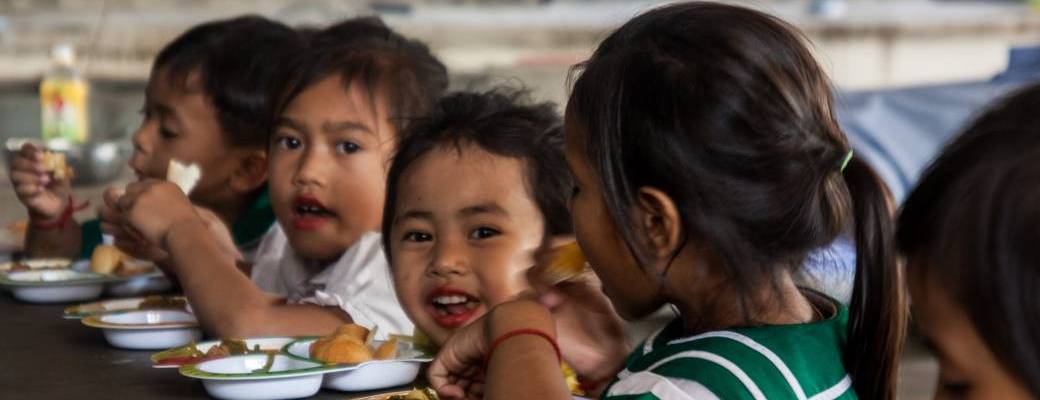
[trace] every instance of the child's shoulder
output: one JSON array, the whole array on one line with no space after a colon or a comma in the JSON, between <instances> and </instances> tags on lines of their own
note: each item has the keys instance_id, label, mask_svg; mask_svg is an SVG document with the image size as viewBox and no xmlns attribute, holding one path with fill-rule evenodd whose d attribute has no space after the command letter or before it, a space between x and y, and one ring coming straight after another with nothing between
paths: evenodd
<instances>
[{"instance_id":1,"label":"child's shoulder","mask_svg":"<svg viewBox=\"0 0 1040 400\"><path fill-rule=\"evenodd\" d=\"M652 394L659 398L702 398L751 399L803 399L826 393L826 398L846 399L856 398L842 360L844 320L841 311L831 319L808 324L773 326L716 331L688 337L669 335L669 330L676 330L677 326L670 325L638 347L626 363L626 368L619 376L619 381L609 388L607 399L639 398L643 394Z\"/></svg>"}]
</instances>

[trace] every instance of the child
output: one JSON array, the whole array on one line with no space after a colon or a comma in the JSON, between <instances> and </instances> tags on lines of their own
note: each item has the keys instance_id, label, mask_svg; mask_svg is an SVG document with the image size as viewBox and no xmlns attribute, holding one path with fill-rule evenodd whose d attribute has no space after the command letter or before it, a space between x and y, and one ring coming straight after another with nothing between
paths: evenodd
<instances>
[{"instance_id":1,"label":"child","mask_svg":"<svg viewBox=\"0 0 1040 400\"><path fill-rule=\"evenodd\" d=\"M120 210L124 222L171 253L172 265L202 325L216 337L326 334L342 323L353 322L377 331L377 338L414 329L397 302L378 232L384 201L386 169L404 123L424 114L447 85L446 69L423 44L403 38L376 19L358 19L333 28L362 24L371 33L344 44L320 45L321 32L293 71L276 110L277 122L269 143L269 181L272 203L280 228L269 233L261 244L259 262L252 270L253 281L235 271L233 258L208 236L204 225L174 185L157 180L133 184L111 207ZM265 294L264 290L285 297L277 299Z\"/></svg>"},{"instance_id":2,"label":"child","mask_svg":"<svg viewBox=\"0 0 1040 400\"><path fill-rule=\"evenodd\" d=\"M834 121L826 78L795 29L767 14L729 5L693 2L660 7L628 22L602 42L574 83L566 114L566 155L575 183L570 206L577 240L615 309L626 319L639 318L670 302L680 317L636 348L601 398L680 399L892 398L906 315L904 291L891 246L891 216L884 187L868 167L850 156L847 140ZM552 315L538 303L520 300L501 304L457 333L445 344L429 371L431 386L447 397L568 399L568 394L554 367L559 357ZM831 242L848 227L854 231L858 262L851 307L795 285L793 279L808 252Z\"/></svg>"},{"instance_id":3,"label":"child","mask_svg":"<svg viewBox=\"0 0 1040 400\"><path fill-rule=\"evenodd\" d=\"M1032 86L997 104L950 144L927 171L905 203L899 220L898 245L907 258L907 268L917 327L938 355L940 368L937 398L976 399L1034 399L1040 396L1040 307L1036 297L1040 284L1040 175L1036 162L1040 155L1040 121L1035 110L1040 101L1040 86Z\"/></svg>"},{"instance_id":4,"label":"child","mask_svg":"<svg viewBox=\"0 0 1040 400\"><path fill-rule=\"evenodd\" d=\"M443 98L426 118L410 127L389 171L382 240L391 262L396 292L408 316L435 345L443 344L455 331L497 305L512 300L531 290L526 273L534 263L535 252L552 238L573 233L566 202L572 185L563 155L562 123L551 103L526 105L522 94L499 90L486 93L458 93ZM628 350L623 340L620 322L608 308L603 329L589 323L571 341L567 361L576 368L582 382L598 382L611 375ZM595 324L605 318L589 318Z\"/></svg>"},{"instance_id":5,"label":"child","mask_svg":"<svg viewBox=\"0 0 1040 400\"><path fill-rule=\"evenodd\" d=\"M236 244L249 256L274 221L266 188L266 146L268 102L268 92L283 73L278 61L286 58L303 45L296 33L285 25L259 17L241 17L201 24L186 32L165 47L155 59L147 89L143 123L133 136L134 152L130 165L138 179L165 179L170 159L199 164L203 176L190 197L193 202L214 212L219 219L230 227ZM80 226L71 217L75 206L67 180L59 181L42 172L42 152L28 145L13 162L12 180L20 199L28 208L31 222L26 247L30 255L90 258L94 248L101 242L100 222L94 219Z\"/></svg>"}]
</instances>

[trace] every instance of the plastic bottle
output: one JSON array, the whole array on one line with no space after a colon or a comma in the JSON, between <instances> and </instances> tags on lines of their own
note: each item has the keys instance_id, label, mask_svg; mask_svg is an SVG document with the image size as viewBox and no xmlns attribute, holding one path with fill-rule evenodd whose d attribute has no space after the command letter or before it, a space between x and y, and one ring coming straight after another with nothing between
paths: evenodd
<instances>
[{"instance_id":1,"label":"plastic bottle","mask_svg":"<svg viewBox=\"0 0 1040 400\"><path fill-rule=\"evenodd\" d=\"M76 59L74 49L69 44L59 44L52 48L51 58L52 64L51 68L44 76L40 85L42 139L48 143L59 141L74 144L82 144L88 139L89 129L87 102L89 90L88 82L84 79L75 65Z\"/></svg>"}]
</instances>

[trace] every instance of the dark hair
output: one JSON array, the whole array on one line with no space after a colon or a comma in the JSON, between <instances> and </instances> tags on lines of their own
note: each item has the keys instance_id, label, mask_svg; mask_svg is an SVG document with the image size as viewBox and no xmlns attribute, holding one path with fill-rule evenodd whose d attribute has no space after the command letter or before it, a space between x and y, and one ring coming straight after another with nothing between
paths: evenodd
<instances>
[{"instance_id":1,"label":"dark hair","mask_svg":"<svg viewBox=\"0 0 1040 400\"><path fill-rule=\"evenodd\" d=\"M304 43L293 29L283 24L258 16L244 16L235 18L210 22L195 26L178 37L159 52L152 67L152 79L157 79L157 74L161 74L172 83L186 89L190 75L198 72L201 84L200 89L212 103L226 140L230 145L262 148L266 147L268 134L273 91L285 77L288 59L303 48Z\"/></svg>"},{"instance_id":2,"label":"dark hair","mask_svg":"<svg viewBox=\"0 0 1040 400\"><path fill-rule=\"evenodd\" d=\"M390 234L396 215L396 205L399 181L407 168L424 155L436 149L453 147L462 152L462 146L472 144L494 155L522 160L526 168L526 187L543 216L546 236L573 233L568 205L569 194L572 189L572 182L563 152L563 139L562 122L554 104L548 102L531 104L525 91L498 89L482 93L459 92L446 96L435 105L428 116L414 121L405 134L405 140L400 144L389 171L382 229L384 248L390 249Z\"/></svg>"},{"instance_id":3,"label":"dark hair","mask_svg":"<svg viewBox=\"0 0 1040 400\"><path fill-rule=\"evenodd\" d=\"M908 273L912 279L935 279L957 305L966 312L980 336L999 361L1035 395L1040 393L1040 302L1035 298L1040 289L1040 170L1036 164L1040 157L1040 116L1035 112L1040 100L1040 86L1033 85L999 102L968 127L964 133L949 144L924 174L918 185L905 201L899 220L898 243L900 250L909 258Z\"/></svg>"},{"instance_id":4,"label":"dark hair","mask_svg":"<svg viewBox=\"0 0 1040 400\"><path fill-rule=\"evenodd\" d=\"M346 85L360 84L374 101L377 94L384 97L390 118L398 134L404 131L405 125L412 119L423 116L437 99L444 93L448 85L447 69L422 42L406 38L388 27L376 16L349 19L309 35L310 46L307 52L298 58L287 84L281 92L273 117L277 118L300 93L310 86L336 73L342 77Z\"/></svg>"},{"instance_id":5,"label":"dark hair","mask_svg":"<svg viewBox=\"0 0 1040 400\"><path fill-rule=\"evenodd\" d=\"M796 274L810 250L829 244L850 225L854 225L857 262L844 360L857 392L861 398L882 399L894 397L897 366L906 326L906 293L894 255L893 224L887 189L867 165L854 158L842 174L841 165L851 148L833 116L829 82L796 29L777 18L745 8L713 3L691 2L662 7L636 17L606 38L588 61L575 67L581 74L573 84L568 112L587 133L584 143L591 166L601 180L607 208L634 255L644 264L646 257L627 221L639 187L650 186L664 191L675 201L688 237L706 245L719 258L723 272L742 295L739 303L746 306L749 294L761 287L778 287L777 278L783 267Z\"/></svg>"}]
</instances>

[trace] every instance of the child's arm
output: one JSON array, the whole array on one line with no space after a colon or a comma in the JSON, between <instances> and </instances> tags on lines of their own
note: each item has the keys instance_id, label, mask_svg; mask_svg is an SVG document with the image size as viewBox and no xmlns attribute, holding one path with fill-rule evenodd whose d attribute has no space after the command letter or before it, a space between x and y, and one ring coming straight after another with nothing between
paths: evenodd
<instances>
[{"instance_id":1,"label":"child's arm","mask_svg":"<svg viewBox=\"0 0 1040 400\"><path fill-rule=\"evenodd\" d=\"M560 361L551 341L547 338L531 334L505 335L523 330L545 332L555 341L554 319L547 309L532 301L511 301L495 307L484 316L459 330L447 341L430 367L428 373L429 382L438 393L447 398L520 399L572 399L560 369ZM490 350L491 355L481 380L479 372ZM499 340L494 350L489 347L499 338L506 338Z\"/></svg>"},{"instance_id":2,"label":"child's arm","mask_svg":"<svg viewBox=\"0 0 1040 400\"><path fill-rule=\"evenodd\" d=\"M10 178L19 200L27 207L30 221L26 236L25 250L31 257L57 257L78 258L82 238L79 224L65 212L75 205L69 203L71 190L69 179L55 179L44 165L44 153L31 144L25 144L11 162Z\"/></svg>"},{"instance_id":3,"label":"child's arm","mask_svg":"<svg viewBox=\"0 0 1040 400\"><path fill-rule=\"evenodd\" d=\"M124 195L111 206L120 211L125 225L131 226L150 242L160 244L170 255L169 267L177 277L200 322L211 335L222 337L245 337L265 335L316 335L329 333L338 326L351 321L350 317L338 308L306 305L287 305L263 292L244 274L237 268L235 252L229 251L225 242L217 238L177 186L167 182L155 180L131 184Z\"/></svg>"}]
</instances>

